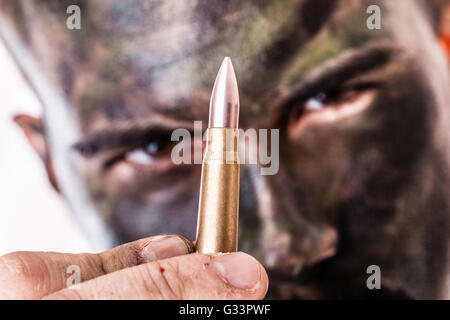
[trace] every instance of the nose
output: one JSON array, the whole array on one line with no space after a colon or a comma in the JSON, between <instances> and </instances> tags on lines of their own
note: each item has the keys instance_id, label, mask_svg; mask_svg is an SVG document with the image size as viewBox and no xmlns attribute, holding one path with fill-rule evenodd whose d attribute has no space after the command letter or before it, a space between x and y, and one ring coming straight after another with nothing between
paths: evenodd
<instances>
[{"instance_id":1,"label":"nose","mask_svg":"<svg viewBox=\"0 0 450 320\"><path fill-rule=\"evenodd\" d=\"M241 170L240 209L240 231L239 250L250 252L254 255L265 265L269 267L275 266L282 256L288 255L290 244L290 234L279 226L275 210L276 205L275 194L268 184L267 177L260 174L260 168L256 165L242 165Z\"/></svg>"},{"instance_id":2,"label":"nose","mask_svg":"<svg viewBox=\"0 0 450 320\"><path fill-rule=\"evenodd\" d=\"M261 175L258 165L241 165L240 218L240 249L251 253L263 263L267 268L272 269L284 270L296 275L305 264L312 264L334 255L337 245L337 233L334 228L321 221L320 214L307 204L308 194L301 191L294 179L281 170L277 176L269 176Z\"/></svg>"},{"instance_id":3,"label":"nose","mask_svg":"<svg viewBox=\"0 0 450 320\"><path fill-rule=\"evenodd\" d=\"M255 189L250 176L249 166L245 165L241 165L240 189L239 200L239 245L238 249L252 254L253 256L257 250L257 245L258 245L261 232L261 221L258 214L258 209L257 196L255 192Z\"/></svg>"}]
</instances>

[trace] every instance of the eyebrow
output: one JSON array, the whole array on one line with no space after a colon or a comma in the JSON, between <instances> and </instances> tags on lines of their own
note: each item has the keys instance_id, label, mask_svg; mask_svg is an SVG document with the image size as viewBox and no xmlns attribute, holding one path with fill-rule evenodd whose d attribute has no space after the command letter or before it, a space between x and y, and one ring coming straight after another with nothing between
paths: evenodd
<instances>
[{"instance_id":1,"label":"eyebrow","mask_svg":"<svg viewBox=\"0 0 450 320\"><path fill-rule=\"evenodd\" d=\"M328 60L311 71L297 84L289 90L289 94L277 100L276 105L283 108L289 108L300 100L304 100L316 94L333 89L365 73L377 70L393 62L402 52L399 46L386 43L372 44L362 49L356 49L345 52L333 59Z\"/></svg>"},{"instance_id":2,"label":"eyebrow","mask_svg":"<svg viewBox=\"0 0 450 320\"><path fill-rule=\"evenodd\" d=\"M165 140L170 139L171 132L176 129L183 128L193 132L193 121L177 120L153 113L151 116L127 120L116 121L109 123L107 128L100 128L95 130L78 142L72 147L85 157L89 158L113 149L130 148L137 147L154 140L163 139Z\"/></svg>"}]
</instances>

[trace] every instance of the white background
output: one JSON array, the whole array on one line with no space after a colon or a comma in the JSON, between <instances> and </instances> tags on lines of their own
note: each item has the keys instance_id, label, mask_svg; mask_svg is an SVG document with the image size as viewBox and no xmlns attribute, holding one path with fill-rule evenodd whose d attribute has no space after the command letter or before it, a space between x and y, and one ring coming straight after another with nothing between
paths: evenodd
<instances>
[{"instance_id":1,"label":"white background","mask_svg":"<svg viewBox=\"0 0 450 320\"><path fill-rule=\"evenodd\" d=\"M41 107L31 91L26 84L1 42L0 43L0 255L13 251L21 250L73 252L81 252L90 251L90 247L82 235L63 200L52 188L48 181L43 164L29 144L21 130L12 120L14 114L25 113L37 116L41 114Z\"/></svg>"}]
</instances>

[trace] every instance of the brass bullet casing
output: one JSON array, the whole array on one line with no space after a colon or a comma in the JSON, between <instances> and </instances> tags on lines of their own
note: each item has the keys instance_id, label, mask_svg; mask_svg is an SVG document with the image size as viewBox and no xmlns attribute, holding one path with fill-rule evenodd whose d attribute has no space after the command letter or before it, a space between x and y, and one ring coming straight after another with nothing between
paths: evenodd
<instances>
[{"instance_id":1,"label":"brass bullet casing","mask_svg":"<svg viewBox=\"0 0 450 320\"><path fill-rule=\"evenodd\" d=\"M209 128L207 131L207 142L202 170L202 177L200 191L197 232L197 241L196 245L198 253L208 253L231 252L237 251L238 233L239 189L240 172L237 149L238 139L238 130L226 128Z\"/></svg>"},{"instance_id":2,"label":"brass bullet casing","mask_svg":"<svg viewBox=\"0 0 450 320\"><path fill-rule=\"evenodd\" d=\"M203 160L198 213L196 249L200 253L221 253L237 251L238 243L239 181L240 170L238 160L238 140L239 100L238 87L233 67L230 58L226 57L219 70L211 95L209 125L207 131L207 142Z\"/></svg>"}]
</instances>

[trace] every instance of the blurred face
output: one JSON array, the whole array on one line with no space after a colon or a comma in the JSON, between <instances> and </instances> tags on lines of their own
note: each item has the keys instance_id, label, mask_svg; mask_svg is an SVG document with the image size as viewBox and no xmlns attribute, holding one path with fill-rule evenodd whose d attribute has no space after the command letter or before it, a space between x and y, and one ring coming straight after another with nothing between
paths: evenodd
<instances>
[{"instance_id":1,"label":"blurred face","mask_svg":"<svg viewBox=\"0 0 450 320\"><path fill-rule=\"evenodd\" d=\"M114 240L126 241L154 234L178 233L195 239L196 220L201 165L175 165L171 160L171 132L177 128L193 129L193 120L202 120L204 130L207 124L209 95L220 63L225 55L232 58L239 84L241 103L240 128L280 129L280 171L274 176L261 176L257 165L241 166L240 249L254 253L272 270L281 270L282 278L296 277L301 270L340 253L363 274L365 265L395 259L406 261L411 257L410 245L401 241L422 226L395 224L407 213L416 218L425 206L433 179L432 163L428 163L421 172L420 185L416 184L415 169L433 147L439 125L431 125L440 115L439 92L445 89L429 79L444 74L445 69L434 56L434 35L416 1L287 0L279 1L129 1L2 1L2 10L8 12L29 56L20 61L46 108L46 126L60 187L96 240L102 241L103 234L86 212L95 212L113 233ZM65 10L70 3L81 6L82 29L67 30ZM366 25L369 4L378 4L382 11L382 29L369 30ZM20 42L10 41L11 52L20 52ZM386 244L398 241L396 249ZM41 73L32 72L37 65Z\"/></svg>"}]
</instances>

